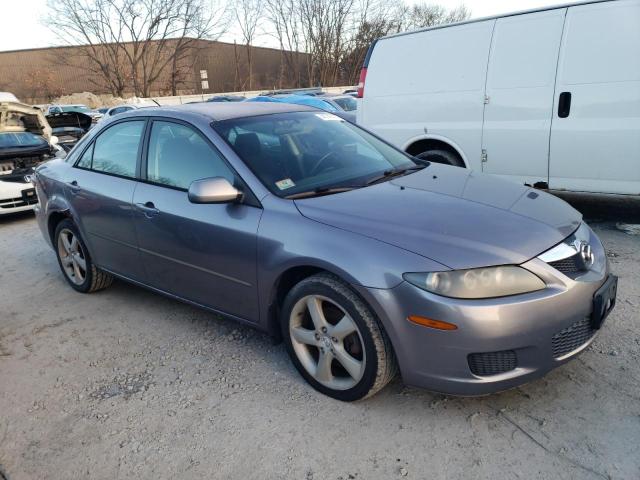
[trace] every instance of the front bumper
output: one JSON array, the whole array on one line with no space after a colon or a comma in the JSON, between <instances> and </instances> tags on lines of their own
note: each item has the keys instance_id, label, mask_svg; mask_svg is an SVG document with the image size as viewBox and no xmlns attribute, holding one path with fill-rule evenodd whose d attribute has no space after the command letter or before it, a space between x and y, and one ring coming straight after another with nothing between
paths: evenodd
<instances>
[{"instance_id":1,"label":"front bumper","mask_svg":"<svg viewBox=\"0 0 640 480\"><path fill-rule=\"evenodd\" d=\"M511 388L540 377L569 360L582 351L592 342L597 332L589 327L594 294L604 282L608 274L608 264L604 250L598 239L592 233L592 243L596 260L590 270L573 279L562 274L541 260L533 259L522 265L541 277L549 287L538 292L496 299L476 300L460 300L441 297L419 289L405 281L393 289L372 289L360 287L361 294L369 301L382 321L392 340L404 382L411 385L453 395L483 395ZM457 324L458 329L450 331L437 330L417 325L406 320L409 315L416 315ZM505 358L512 363L510 369L494 374L476 374L497 365L502 368ZM511 352L501 357L495 352ZM479 370L477 360L481 362Z\"/></svg>"},{"instance_id":2,"label":"front bumper","mask_svg":"<svg viewBox=\"0 0 640 480\"><path fill-rule=\"evenodd\" d=\"M0 178L0 215L15 213L23 211L33 210L37 202L37 197L32 183L26 182L4 181Z\"/></svg>"}]
</instances>

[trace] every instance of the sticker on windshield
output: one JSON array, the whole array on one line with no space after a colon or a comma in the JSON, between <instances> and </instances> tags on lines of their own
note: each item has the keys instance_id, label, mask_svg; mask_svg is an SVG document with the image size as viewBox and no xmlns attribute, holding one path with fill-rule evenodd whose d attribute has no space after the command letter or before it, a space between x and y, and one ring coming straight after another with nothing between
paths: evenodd
<instances>
[{"instance_id":1,"label":"sticker on windshield","mask_svg":"<svg viewBox=\"0 0 640 480\"><path fill-rule=\"evenodd\" d=\"M279 181L275 182L275 185L281 190L289 189L290 188L295 186L295 184L290 178L286 178Z\"/></svg>"},{"instance_id":2,"label":"sticker on windshield","mask_svg":"<svg viewBox=\"0 0 640 480\"><path fill-rule=\"evenodd\" d=\"M343 120L339 117L335 115L328 113L318 113L314 115L323 120L330 121L340 121Z\"/></svg>"}]
</instances>

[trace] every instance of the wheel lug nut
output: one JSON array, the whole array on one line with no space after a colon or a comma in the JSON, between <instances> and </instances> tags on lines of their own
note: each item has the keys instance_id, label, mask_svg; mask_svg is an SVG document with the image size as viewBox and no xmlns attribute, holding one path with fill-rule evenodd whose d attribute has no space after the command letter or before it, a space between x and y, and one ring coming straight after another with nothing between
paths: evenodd
<instances>
[{"instance_id":1,"label":"wheel lug nut","mask_svg":"<svg viewBox=\"0 0 640 480\"><path fill-rule=\"evenodd\" d=\"M335 344L336 343L338 342L337 338L333 337L332 336L332 340Z\"/></svg>"},{"instance_id":2,"label":"wheel lug nut","mask_svg":"<svg viewBox=\"0 0 640 480\"><path fill-rule=\"evenodd\" d=\"M327 332L327 328L326 327L322 327L322 332L325 333Z\"/></svg>"}]
</instances>

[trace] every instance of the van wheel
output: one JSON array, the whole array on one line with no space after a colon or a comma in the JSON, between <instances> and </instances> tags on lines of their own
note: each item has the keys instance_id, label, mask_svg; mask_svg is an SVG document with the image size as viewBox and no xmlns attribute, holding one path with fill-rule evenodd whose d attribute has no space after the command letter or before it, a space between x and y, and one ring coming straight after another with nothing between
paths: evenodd
<instances>
[{"instance_id":1,"label":"van wheel","mask_svg":"<svg viewBox=\"0 0 640 480\"><path fill-rule=\"evenodd\" d=\"M431 150L428 150L417 155L415 157L435 163L446 164L459 167L465 167L463 162L459 155L450 151L441 149L435 149Z\"/></svg>"},{"instance_id":2,"label":"van wheel","mask_svg":"<svg viewBox=\"0 0 640 480\"><path fill-rule=\"evenodd\" d=\"M289 292L284 302L281 319L282 331L287 350L294 365L307 382L321 393L342 401L354 401L369 397L381 389L396 375L398 365L388 336L371 310L349 286L333 275L322 273L304 279Z\"/></svg>"},{"instance_id":3,"label":"van wheel","mask_svg":"<svg viewBox=\"0 0 640 480\"><path fill-rule=\"evenodd\" d=\"M86 247L74 223L71 220L67 219L62 221L57 225L54 236L54 241L55 249L59 265L68 283L77 291L84 293L90 293L109 287L113 281L113 277L109 274L98 269L93 263Z\"/></svg>"}]
</instances>

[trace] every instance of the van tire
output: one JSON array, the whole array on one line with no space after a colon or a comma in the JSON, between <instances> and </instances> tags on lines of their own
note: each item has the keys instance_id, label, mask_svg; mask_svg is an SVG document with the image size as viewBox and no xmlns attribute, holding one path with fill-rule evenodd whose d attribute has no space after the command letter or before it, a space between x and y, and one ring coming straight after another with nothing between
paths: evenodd
<instances>
[{"instance_id":1,"label":"van tire","mask_svg":"<svg viewBox=\"0 0 640 480\"><path fill-rule=\"evenodd\" d=\"M435 163L446 164L459 167L465 167L464 163L458 154L447 150L441 149L431 149L416 155L416 157L430 162Z\"/></svg>"}]
</instances>

